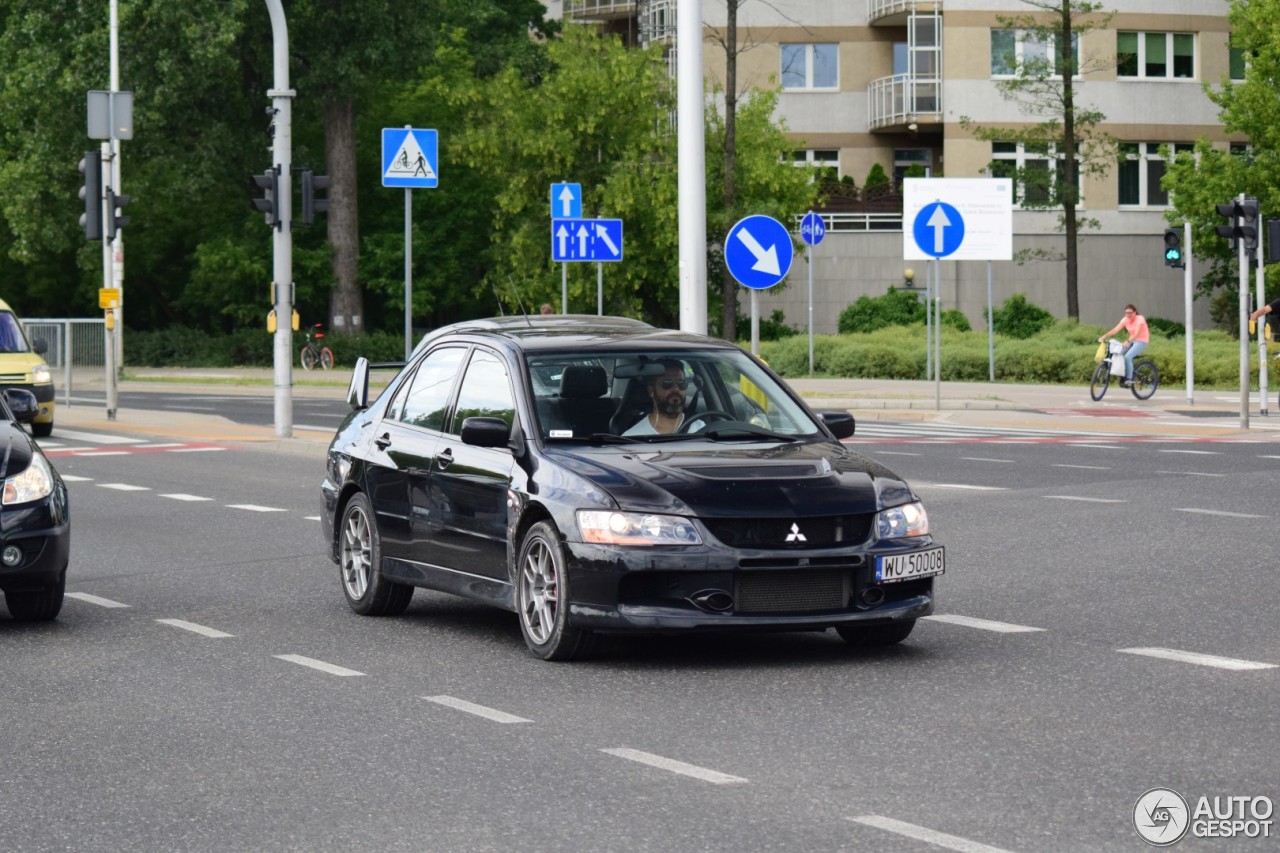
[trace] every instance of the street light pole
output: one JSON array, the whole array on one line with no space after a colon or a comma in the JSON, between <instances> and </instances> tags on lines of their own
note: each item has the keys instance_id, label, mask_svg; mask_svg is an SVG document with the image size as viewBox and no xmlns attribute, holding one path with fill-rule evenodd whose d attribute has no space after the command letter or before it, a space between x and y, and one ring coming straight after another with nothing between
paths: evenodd
<instances>
[{"instance_id":1,"label":"street light pole","mask_svg":"<svg viewBox=\"0 0 1280 853\"><path fill-rule=\"evenodd\" d=\"M124 272L123 229L117 227L108 257L113 265L112 280L119 293L119 304L116 312L115 345L115 370L113 375L117 377L123 372L123 338ZM110 81L109 110L113 108L120 85L119 72L118 0L110 0ZM113 116L110 139L111 180L110 185L118 196L122 193L121 174L121 151L120 140L116 134L117 128ZM108 211L107 216L115 216L115 211Z\"/></svg>"},{"instance_id":2,"label":"street light pole","mask_svg":"<svg viewBox=\"0 0 1280 853\"><path fill-rule=\"evenodd\" d=\"M703 80L701 0L682 0L677 6L678 235L680 314L680 330L704 335L707 329L706 208L704 132L704 84Z\"/></svg>"},{"instance_id":3,"label":"street light pole","mask_svg":"<svg viewBox=\"0 0 1280 853\"><path fill-rule=\"evenodd\" d=\"M291 102L296 92L289 88L288 31L281 0L266 0L272 26L274 67L273 88L266 93L273 99L271 111L274 117L273 164L279 171L278 193L275 198L277 221L273 235L273 277L277 326L273 343L274 407L275 435L281 439L292 436L292 323L293 303L291 215Z\"/></svg>"}]
</instances>

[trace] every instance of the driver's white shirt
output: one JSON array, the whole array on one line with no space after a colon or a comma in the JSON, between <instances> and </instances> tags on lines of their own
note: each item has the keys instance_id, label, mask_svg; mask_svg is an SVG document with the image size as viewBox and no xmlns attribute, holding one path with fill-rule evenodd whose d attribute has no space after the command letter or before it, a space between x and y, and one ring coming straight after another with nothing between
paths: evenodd
<instances>
[{"instance_id":1,"label":"driver's white shirt","mask_svg":"<svg viewBox=\"0 0 1280 853\"><path fill-rule=\"evenodd\" d=\"M654 428L652 424L650 415L646 415L635 424L622 433L625 436L637 436L656 435L660 434ZM682 413L673 433L678 432L685 421L684 416ZM695 427L701 422L698 418L692 422L691 427Z\"/></svg>"}]
</instances>

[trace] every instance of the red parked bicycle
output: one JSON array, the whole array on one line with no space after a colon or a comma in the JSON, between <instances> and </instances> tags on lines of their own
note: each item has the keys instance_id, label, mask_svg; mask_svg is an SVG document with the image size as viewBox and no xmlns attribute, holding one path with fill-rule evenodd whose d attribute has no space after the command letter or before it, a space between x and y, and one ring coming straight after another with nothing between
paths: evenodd
<instances>
[{"instance_id":1,"label":"red parked bicycle","mask_svg":"<svg viewBox=\"0 0 1280 853\"><path fill-rule=\"evenodd\" d=\"M308 371L312 370L318 365L325 370L333 369L334 359L332 351L326 346L320 345L325 336L321 329L323 324L315 324L314 328L306 332L306 344L300 354L302 368Z\"/></svg>"}]
</instances>

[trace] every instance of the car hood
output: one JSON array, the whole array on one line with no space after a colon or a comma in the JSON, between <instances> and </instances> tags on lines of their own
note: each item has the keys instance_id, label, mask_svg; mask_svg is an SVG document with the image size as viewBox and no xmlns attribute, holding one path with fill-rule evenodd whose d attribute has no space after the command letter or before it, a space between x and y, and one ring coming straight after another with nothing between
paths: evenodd
<instances>
[{"instance_id":1,"label":"car hood","mask_svg":"<svg viewBox=\"0 0 1280 853\"><path fill-rule=\"evenodd\" d=\"M891 471L841 445L825 442L778 445L707 444L701 441L696 445L667 445L558 449L547 451L548 458L609 494L623 510L718 517L823 516L871 512L917 499L905 482Z\"/></svg>"},{"instance_id":2,"label":"car hood","mask_svg":"<svg viewBox=\"0 0 1280 853\"><path fill-rule=\"evenodd\" d=\"M40 355L30 352L6 353L0 354L0 375L7 375L12 376L29 374L35 367L46 365L45 361Z\"/></svg>"}]
</instances>

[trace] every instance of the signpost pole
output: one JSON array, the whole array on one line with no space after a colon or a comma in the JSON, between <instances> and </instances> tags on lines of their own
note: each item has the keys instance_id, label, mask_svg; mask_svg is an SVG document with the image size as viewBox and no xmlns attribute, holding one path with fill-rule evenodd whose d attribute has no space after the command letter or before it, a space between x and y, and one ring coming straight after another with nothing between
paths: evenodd
<instances>
[{"instance_id":1,"label":"signpost pole","mask_svg":"<svg viewBox=\"0 0 1280 853\"><path fill-rule=\"evenodd\" d=\"M1266 328L1265 322L1258 325L1259 386L1260 400L1260 416L1268 417L1268 399L1269 389L1266 339L1262 331ZM1259 214L1257 232L1257 264L1255 276L1256 304L1259 308L1265 304L1264 297L1264 260L1266 256L1264 250L1264 234L1266 230Z\"/></svg>"},{"instance_id":2,"label":"signpost pole","mask_svg":"<svg viewBox=\"0 0 1280 853\"><path fill-rule=\"evenodd\" d=\"M758 298L756 290L752 288L750 298L751 320L751 350L753 355L759 355L759 325Z\"/></svg>"},{"instance_id":3,"label":"signpost pole","mask_svg":"<svg viewBox=\"0 0 1280 853\"><path fill-rule=\"evenodd\" d=\"M1245 249L1245 239L1238 236L1237 241L1239 316L1240 428L1246 430L1249 426L1249 393L1251 384L1249 346L1249 338L1247 330L1248 306L1248 260ZM1243 205L1246 197L1242 192L1236 200L1239 205Z\"/></svg>"},{"instance_id":4,"label":"signpost pole","mask_svg":"<svg viewBox=\"0 0 1280 853\"><path fill-rule=\"evenodd\" d=\"M412 300L412 235L411 231L412 213L411 201L412 197L412 191L409 187L404 189L405 206L405 228L404 232L405 246L404 276L405 280L404 335L405 361L409 361L412 350L412 337L411 322Z\"/></svg>"},{"instance_id":5,"label":"signpost pole","mask_svg":"<svg viewBox=\"0 0 1280 853\"><path fill-rule=\"evenodd\" d=\"M807 262L808 274L808 344L809 376L814 375L814 299L813 276L813 253L817 246L811 246L809 252Z\"/></svg>"},{"instance_id":6,"label":"signpost pole","mask_svg":"<svg viewBox=\"0 0 1280 853\"><path fill-rule=\"evenodd\" d=\"M933 289L932 285L933 267L933 261L929 259L926 263L926 290L925 297L926 319L926 381L933 377L932 355L932 299Z\"/></svg>"},{"instance_id":7,"label":"signpost pole","mask_svg":"<svg viewBox=\"0 0 1280 853\"><path fill-rule=\"evenodd\" d=\"M598 316L603 316L603 262L597 264L597 292Z\"/></svg>"},{"instance_id":8,"label":"signpost pole","mask_svg":"<svg viewBox=\"0 0 1280 853\"><path fill-rule=\"evenodd\" d=\"M562 263L562 293L561 314L567 314L567 263Z\"/></svg>"},{"instance_id":9,"label":"signpost pole","mask_svg":"<svg viewBox=\"0 0 1280 853\"><path fill-rule=\"evenodd\" d=\"M1191 224L1188 220L1184 225L1184 301L1185 323L1186 392L1188 405L1194 405L1193 332L1192 311L1193 291L1193 277L1192 266L1193 262Z\"/></svg>"},{"instance_id":10,"label":"signpost pole","mask_svg":"<svg viewBox=\"0 0 1280 853\"><path fill-rule=\"evenodd\" d=\"M936 262L938 266L936 287L936 291L939 295L935 297L935 355L934 359L935 381L935 410L940 410L941 358L941 323L940 314L941 310L940 287L940 262Z\"/></svg>"},{"instance_id":11,"label":"signpost pole","mask_svg":"<svg viewBox=\"0 0 1280 853\"><path fill-rule=\"evenodd\" d=\"M987 309L989 348L989 381L994 382L994 342L993 319L992 274L992 261L987 261Z\"/></svg>"},{"instance_id":12,"label":"signpost pole","mask_svg":"<svg viewBox=\"0 0 1280 853\"><path fill-rule=\"evenodd\" d=\"M115 420L117 411L117 384L118 380L116 332L117 308L107 308L105 325L106 341L106 413L108 420ZM109 217L114 215L114 211L108 209L105 193L99 204L102 226L103 289L113 288L112 244L106 237ZM111 174L111 144L104 141L101 145L102 175L105 177Z\"/></svg>"}]
</instances>

